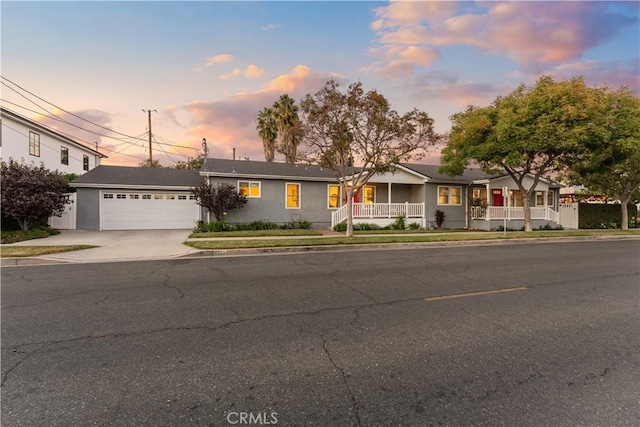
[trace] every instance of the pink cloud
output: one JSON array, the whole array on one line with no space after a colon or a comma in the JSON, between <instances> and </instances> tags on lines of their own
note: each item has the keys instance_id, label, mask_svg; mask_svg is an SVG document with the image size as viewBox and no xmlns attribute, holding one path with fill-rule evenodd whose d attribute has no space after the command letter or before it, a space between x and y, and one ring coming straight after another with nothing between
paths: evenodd
<instances>
[{"instance_id":1,"label":"pink cloud","mask_svg":"<svg viewBox=\"0 0 640 427\"><path fill-rule=\"evenodd\" d=\"M207 58L206 57L206 61L205 66L208 67L212 66L216 64L233 62L235 58L234 57L233 55L229 54L219 54L221 55L217 55Z\"/></svg>"},{"instance_id":2,"label":"pink cloud","mask_svg":"<svg viewBox=\"0 0 640 427\"><path fill-rule=\"evenodd\" d=\"M637 15L628 14L608 2L487 2L481 4L482 8L454 15L456 6L450 2L393 2L388 6L376 9L376 19L372 25L378 36L378 50L388 63L392 61L388 57L388 52L399 45L431 47L454 45L469 45L491 54L509 56L527 72L539 72L546 66L557 65L567 61L576 61L589 49L609 41L624 28L638 23ZM387 70L382 66L377 68L383 76ZM423 65L415 61L416 66Z\"/></svg>"},{"instance_id":3,"label":"pink cloud","mask_svg":"<svg viewBox=\"0 0 640 427\"><path fill-rule=\"evenodd\" d=\"M194 141L201 141L203 137L207 139L210 157L219 157L230 158L235 147L236 155L258 160L264 159L262 144L255 127L258 113L265 107L270 107L281 95L286 93L296 100L298 104L300 99L308 93L314 93L321 89L330 78L335 78L339 83L344 83L344 79L331 73L320 73L314 72L308 67L304 65L297 65L289 73L281 75L273 79L263 88L257 91L241 93L229 97L223 100L209 102L199 101L194 101L179 107L172 108L171 113L173 117L181 116L180 122L185 124L187 139Z\"/></svg>"},{"instance_id":4,"label":"pink cloud","mask_svg":"<svg viewBox=\"0 0 640 427\"><path fill-rule=\"evenodd\" d=\"M264 73L264 69L261 68L255 65L251 64L244 69L236 68L230 73L220 75L218 78L223 80L240 76L243 76L250 79L260 78Z\"/></svg>"}]
</instances>

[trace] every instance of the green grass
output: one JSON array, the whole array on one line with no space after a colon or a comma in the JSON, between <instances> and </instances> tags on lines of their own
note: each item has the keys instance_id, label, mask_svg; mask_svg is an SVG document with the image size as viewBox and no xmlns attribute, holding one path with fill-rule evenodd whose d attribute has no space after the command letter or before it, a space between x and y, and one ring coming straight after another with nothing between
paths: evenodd
<instances>
[{"instance_id":1,"label":"green grass","mask_svg":"<svg viewBox=\"0 0 640 427\"><path fill-rule=\"evenodd\" d=\"M247 230L237 231L217 232L195 233L190 234L188 238L213 238L244 237L258 237L281 236L319 236L323 234L315 230L305 229L269 229L267 230Z\"/></svg>"},{"instance_id":2,"label":"green grass","mask_svg":"<svg viewBox=\"0 0 640 427\"><path fill-rule=\"evenodd\" d=\"M604 230L584 231L536 231L528 233L522 232L492 232L470 233L432 234L411 234L396 236L387 236L383 235L373 236L356 236L352 238L340 236L298 239L270 239L254 240L249 239L241 240L193 241L184 242L189 246L203 250L281 247L341 245L408 243L433 242L462 241L507 240L512 239L572 237L593 237L619 235L631 235L640 236L640 230L621 231L617 230Z\"/></svg>"},{"instance_id":3,"label":"green grass","mask_svg":"<svg viewBox=\"0 0 640 427\"><path fill-rule=\"evenodd\" d=\"M85 245L67 245L55 246L4 246L0 247L0 258L25 257L30 257L51 254L93 248L97 246Z\"/></svg>"}]
</instances>

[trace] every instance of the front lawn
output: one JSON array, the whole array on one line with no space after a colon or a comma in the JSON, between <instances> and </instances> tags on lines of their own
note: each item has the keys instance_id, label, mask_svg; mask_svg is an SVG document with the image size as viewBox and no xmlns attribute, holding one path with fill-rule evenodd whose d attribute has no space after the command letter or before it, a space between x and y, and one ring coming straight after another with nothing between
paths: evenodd
<instances>
[{"instance_id":1,"label":"front lawn","mask_svg":"<svg viewBox=\"0 0 640 427\"><path fill-rule=\"evenodd\" d=\"M32 257L50 254L93 248L97 246L87 245L64 245L60 246L0 246L0 258L26 257Z\"/></svg>"},{"instance_id":2,"label":"front lawn","mask_svg":"<svg viewBox=\"0 0 640 427\"><path fill-rule=\"evenodd\" d=\"M412 234L391 236L387 235L358 235L351 238L340 236L294 239L279 239L209 240L184 242L189 246L203 250L216 250L277 247L314 246L341 245L373 244L408 243L434 242L500 240L519 239L571 237L601 237L623 235L640 236L640 230L623 231L619 230L582 230L578 231L536 231L528 233L522 232L485 232L438 234Z\"/></svg>"},{"instance_id":3,"label":"front lawn","mask_svg":"<svg viewBox=\"0 0 640 427\"><path fill-rule=\"evenodd\" d=\"M26 231L18 230L14 230L6 231L4 230L0 232L0 240L2 244L7 244L36 239L45 238L54 235L60 234L60 231L56 229L48 227L35 227L31 229Z\"/></svg>"},{"instance_id":4,"label":"front lawn","mask_svg":"<svg viewBox=\"0 0 640 427\"><path fill-rule=\"evenodd\" d=\"M323 233L310 229L268 229L266 230L246 230L234 231L212 232L205 232L193 233L189 235L189 238L213 238L217 237L221 238L236 237L258 237L281 236L319 236Z\"/></svg>"}]
</instances>

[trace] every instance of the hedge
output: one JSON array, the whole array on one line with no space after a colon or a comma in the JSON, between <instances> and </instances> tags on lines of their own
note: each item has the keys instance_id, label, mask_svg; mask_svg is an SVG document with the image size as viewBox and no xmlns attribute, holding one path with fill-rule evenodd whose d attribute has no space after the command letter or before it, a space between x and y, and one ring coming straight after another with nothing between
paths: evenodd
<instances>
[{"instance_id":1,"label":"hedge","mask_svg":"<svg viewBox=\"0 0 640 427\"><path fill-rule=\"evenodd\" d=\"M579 229L615 229L620 228L621 220L621 208L619 204L599 204L579 203L578 215ZM637 219L638 208L634 205L628 205L629 228L638 228Z\"/></svg>"}]
</instances>

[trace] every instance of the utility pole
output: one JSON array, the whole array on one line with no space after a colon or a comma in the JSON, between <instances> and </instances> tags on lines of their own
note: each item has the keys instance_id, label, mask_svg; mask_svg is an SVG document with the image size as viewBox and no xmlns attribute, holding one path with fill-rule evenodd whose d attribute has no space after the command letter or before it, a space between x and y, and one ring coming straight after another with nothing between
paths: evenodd
<instances>
[{"instance_id":1,"label":"utility pole","mask_svg":"<svg viewBox=\"0 0 640 427\"><path fill-rule=\"evenodd\" d=\"M149 167L153 167L152 158L152 138L151 117L151 113L152 111L157 113L157 109L151 110L146 110L142 109L143 112L147 112L148 114L148 129L149 151Z\"/></svg>"}]
</instances>

